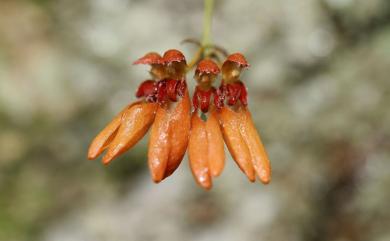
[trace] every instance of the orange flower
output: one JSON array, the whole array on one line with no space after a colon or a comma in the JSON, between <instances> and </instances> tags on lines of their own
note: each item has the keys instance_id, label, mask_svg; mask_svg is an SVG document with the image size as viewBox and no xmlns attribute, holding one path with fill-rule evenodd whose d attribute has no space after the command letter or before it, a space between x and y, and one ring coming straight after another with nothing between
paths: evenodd
<instances>
[{"instance_id":1,"label":"orange flower","mask_svg":"<svg viewBox=\"0 0 390 241\"><path fill-rule=\"evenodd\" d=\"M222 66L222 72L223 78L222 83L215 97L215 104L219 107L218 116L221 123L224 140L233 158L241 169L247 176L250 181L254 182L257 175L262 183L267 184L271 181L271 169L269 161L263 145L254 125L249 111L247 107L247 94L245 86L239 79L242 69L250 66L242 54L237 53L229 56ZM227 104L225 107L225 100Z\"/></svg>"},{"instance_id":2,"label":"orange flower","mask_svg":"<svg viewBox=\"0 0 390 241\"><path fill-rule=\"evenodd\" d=\"M212 186L212 177L216 177L220 175L224 166L225 155L222 135L214 106L210 106L210 98L213 93L214 95L215 90L211 85L220 71L217 65L212 60L202 60L199 63L195 72L195 78L198 82L193 99L194 110L191 119L191 130L189 144L189 152L188 152L191 169L195 179L199 185L206 189L210 189ZM202 115L206 120L204 120L198 115ZM199 102L200 104L200 111L199 108Z\"/></svg>"},{"instance_id":3,"label":"orange flower","mask_svg":"<svg viewBox=\"0 0 390 241\"><path fill-rule=\"evenodd\" d=\"M185 80L186 62L184 55L179 50L169 50L164 53L163 59L167 69L168 78L159 82L157 99L161 103L157 108L156 118L152 127L148 153L148 162L153 181L157 183L169 176L175 171L180 164L187 148L190 128L190 110L191 106L188 92Z\"/></svg>"},{"instance_id":4,"label":"orange flower","mask_svg":"<svg viewBox=\"0 0 390 241\"><path fill-rule=\"evenodd\" d=\"M247 91L245 85L239 79L242 69L249 66L243 55L239 53L230 55L222 66L222 82L219 88L215 89L212 85L221 71L216 63L209 59L204 59L199 62L195 71L196 86L192 101L194 109L191 115L191 103L186 82L186 73L188 69L184 55L178 50L172 49L165 52L162 58L158 53L151 52L133 63L151 65L150 73L152 78L141 83L136 93L137 101L125 107L93 140L88 151L88 158L92 160L107 150L102 160L105 165L134 146L146 133L151 127L151 134L148 146L148 164L153 181L157 183L169 176L179 167L188 146L189 164L195 180L202 187L209 190L212 186L212 179L220 175L224 167L225 159L224 146L225 142L233 158L240 168L247 176L250 181L255 181L257 175L262 183L268 184L271 179L271 170L268 158L247 106ZM198 60L189 66L194 65Z\"/></svg>"},{"instance_id":5,"label":"orange flower","mask_svg":"<svg viewBox=\"0 0 390 241\"><path fill-rule=\"evenodd\" d=\"M148 80L142 83L137 93L137 97L142 98L142 99L127 106L98 134L92 142L88 151L88 159L92 160L98 157L104 150L108 149L102 160L104 164L107 164L115 158L135 145L146 133L153 122L158 104L153 102L156 89L154 82L164 77L165 72L163 66L162 57L156 53L150 53L133 63L136 64L147 64L151 65L151 70L150 72L154 80Z\"/></svg>"}]
</instances>

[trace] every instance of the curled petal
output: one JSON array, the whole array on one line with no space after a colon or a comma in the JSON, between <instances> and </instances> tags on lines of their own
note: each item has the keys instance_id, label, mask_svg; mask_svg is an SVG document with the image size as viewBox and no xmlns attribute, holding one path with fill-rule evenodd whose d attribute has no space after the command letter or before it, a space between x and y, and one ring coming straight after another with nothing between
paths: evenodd
<instances>
[{"instance_id":1,"label":"curled petal","mask_svg":"<svg viewBox=\"0 0 390 241\"><path fill-rule=\"evenodd\" d=\"M146 133L153 122L157 105L156 103L139 103L134 105L127 109L124 113L121 121L121 125L118 130L117 134L113 140L110 144L108 150L106 154L103 158L103 163L107 164L115 158L135 145Z\"/></svg>"},{"instance_id":2,"label":"curled petal","mask_svg":"<svg viewBox=\"0 0 390 241\"><path fill-rule=\"evenodd\" d=\"M153 181L157 183L163 180L169 157L170 144L169 139L169 121L170 117L168 109L166 104L158 107L153 125L151 131L148 150L148 163L149 167L152 177Z\"/></svg>"},{"instance_id":3,"label":"curled petal","mask_svg":"<svg viewBox=\"0 0 390 241\"><path fill-rule=\"evenodd\" d=\"M224 167L225 156L223 138L219 122L216 115L215 111L212 111L209 116L207 120L205 125L207 133L208 149L208 159L210 170L211 176L215 177L220 175Z\"/></svg>"},{"instance_id":4,"label":"curled petal","mask_svg":"<svg viewBox=\"0 0 390 241\"><path fill-rule=\"evenodd\" d=\"M212 180L210 175L208 159L210 157L206 154L209 152L208 147L207 134L206 125L195 112L192 116L191 121L191 133L189 143L189 156L190 166L195 179L197 183L201 186L206 189L210 189L212 186Z\"/></svg>"},{"instance_id":5,"label":"curled petal","mask_svg":"<svg viewBox=\"0 0 390 241\"><path fill-rule=\"evenodd\" d=\"M102 153L108 146L114 138L118 130L121 123L122 116L125 111L129 109L132 105L128 105L119 113L118 113L112 121L96 136L90 145L88 151L88 159L92 160L94 159ZM138 102L137 102L133 104L138 104Z\"/></svg>"},{"instance_id":6,"label":"curled petal","mask_svg":"<svg viewBox=\"0 0 390 241\"><path fill-rule=\"evenodd\" d=\"M171 103L173 108L170 111L170 120L169 135L170 147L169 158L166 171L164 178L172 174L177 168L180 164L185 154L187 148L189 137L191 122L190 118L191 102L189 96L188 91L186 91L183 97L176 103Z\"/></svg>"},{"instance_id":7,"label":"curled petal","mask_svg":"<svg viewBox=\"0 0 390 241\"><path fill-rule=\"evenodd\" d=\"M271 181L271 169L269 160L264 147L262 143L259 135L256 129L252 120L250 112L247 108L242 108L239 110L239 114L241 117L241 122L242 128L240 128L241 133L247 145L250 152L252 158L252 162L256 172L259 178L262 183L267 184Z\"/></svg>"},{"instance_id":8,"label":"curled petal","mask_svg":"<svg viewBox=\"0 0 390 241\"><path fill-rule=\"evenodd\" d=\"M222 127L222 131L225 142L233 158L240 168L246 175L251 182L255 182L255 172L251 160L251 156L248 148L241 134L240 130L241 126L240 124L241 120L239 115L234 111L227 107L222 107L219 112L219 118L221 122Z\"/></svg>"}]
</instances>

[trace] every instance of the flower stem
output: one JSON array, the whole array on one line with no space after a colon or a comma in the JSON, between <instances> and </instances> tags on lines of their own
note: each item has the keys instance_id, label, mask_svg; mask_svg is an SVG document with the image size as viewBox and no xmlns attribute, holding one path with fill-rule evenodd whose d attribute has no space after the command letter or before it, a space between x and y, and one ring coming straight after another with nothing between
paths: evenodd
<instances>
[{"instance_id":1,"label":"flower stem","mask_svg":"<svg viewBox=\"0 0 390 241\"><path fill-rule=\"evenodd\" d=\"M211 34L212 17L214 4L214 0L204 0L204 12L203 27L202 46L203 47L210 46L212 43L211 38Z\"/></svg>"},{"instance_id":2,"label":"flower stem","mask_svg":"<svg viewBox=\"0 0 390 241\"><path fill-rule=\"evenodd\" d=\"M196 53L195 55L188 65L187 70L187 72L191 70L202 58L207 58L211 53L209 48L212 44L211 37L211 33L212 17L214 4L214 0L204 0L204 10L203 27L203 31L202 40L200 44L199 49Z\"/></svg>"}]
</instances>

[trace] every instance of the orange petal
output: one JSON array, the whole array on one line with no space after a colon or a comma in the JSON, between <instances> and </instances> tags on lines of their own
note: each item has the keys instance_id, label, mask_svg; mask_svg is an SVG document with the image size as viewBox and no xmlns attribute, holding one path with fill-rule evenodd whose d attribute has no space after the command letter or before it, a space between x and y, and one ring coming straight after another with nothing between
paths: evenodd
<instances>
[{"instance_id":1,"label":"orange petal","mask_svg":"<svg viewBox=\"0 0 390 241\"><path fill-rule=\"evenodd\" d=\"M243 128L240 128L241 133L249 149L252 158L252 162L254 166L256 172L259 178L262 183L267 184L271 181L271 169L269 160L264 147L262 143L259 135L252 120L250 112L247 108L243 108L238 111L242 120L241 124Z\"/></svg>"},{"instance_id":2,"label":"orange petal","mask_svg":"<svg viewBox=\"0 0 390 241\"><path fill-rule=\"evenodd\" d=\"M212 186L212 180L209 172L208 157L207 152L208 154L208 146L206 126L205 122L203 122L197 114L198 113L193 113L191 120L191 131L189 143L189 161L191 169L195 179L199 185L206 189L210 189Z\"/></svg>"},{"instance_id":3,"label":"orange petal","mask_svg":"<svg viewBox=\"0 0 390 241\"><path fill-rule=\"evenodd\" d=\"M255 172L251 160L251 156L248 148L240 132L240 123L241 121L238 114L234 111L227 107L222 107L219 113L219 118L221 122L222 127L222 131L225 142L233 158L240 168L247 176L250 181L253 182L255 181Z\"/></svg>"},{"instance_id":4,"label":"orange petal","mask_svg":"<svg viewBox=\"0 0 390 241\"><path fill-rule=\"evenodd\" d=\"M103 163L107 164L115 158L135 145L146 133L150 127L153 122L157 105L156 103L139 103L128 108L123 115L122 119L121 124L114 139L110 144L108 150L106 154L103 158Z\"/></svg>"},{"instance_id":5,"label":"orange petal","mask_svg":"<svg viewBox=\"0 0 390 241\"><path fill-rule=\"evenodd\" d=\"M207 133L208 149L208 158L210 169L211 175L215 177L220 175L224 167L225 155L224 150L224 146L222 134L219 122L216 115L215 111L211 111L211 112L207 120L205 125Z\"/></svg>"},{"instance_id":6,"label":"orange petal","mask_svg":"<svg viewBox=\"0 0 390 241\"><path fill-rule=\"evenodd\" d=\"M169 155L170 146L169 137L169 121L170 117L169 112L166 105L162 106L158 106L157 111L154 122L152 127L148 150L148 163L151 173L153 181L157 183L163 180L168 161Z\"/></svg>"},{"instance_id":7,"label":"orange petal","mask_svg":"<svg viewBox=\"0 0 390 241\"><path fill-rule=\"evenodd\" d=\"M173 109L170 110L169 138L170 143L170 147L169 158L166 171L164 178L168 177L170 175L177 169L181 162L187 149L189 137L191 123L191 119L190 114L191 104L188 92L186 92L184 96L176 103L170 103L174 104Z\"/></svg>"},{"instance_id":8,"label":"orange petal","mask_svg":"<svg viewBox=\"0 0 390 241\"><path fill-rule=\"evenodd\" d=\"M90 145L88 151L88 159L92 160L94 159L102 153L111 142L114 138L121 123L122 116L125 111L132 106L130 105L124 108L120 113L118 113L112 121L96 136Z\"/></svg>"}]
</instances>

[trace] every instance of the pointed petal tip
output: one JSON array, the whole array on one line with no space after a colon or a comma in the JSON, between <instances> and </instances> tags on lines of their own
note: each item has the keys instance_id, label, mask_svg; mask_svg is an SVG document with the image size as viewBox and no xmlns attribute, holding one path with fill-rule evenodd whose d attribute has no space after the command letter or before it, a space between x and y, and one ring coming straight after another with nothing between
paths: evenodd
<instances>
[{"instance_id":1,"label":"pointed petal tip","mask_svg":"<svg viewBox=\"0 0 390 241\"><path fill-rule=\"evenodd\" d=\"M256 180L256 176L254 175L249 174L245 173L248 179L251 183L254 183Z\"/></svg>"},{"instance_id":2,"label":"pointed petal tip","mask_svg":"<svg viewBox=\"0 0 390 241\"><path fill-rule=\"evenodd\" d=\"M98 155L94 152L90 150L88 150L87 159L90 160L95 160L96 159Z\"/></svg>"},{"instance_id":3,"label":"pointed petal tip","mask_svg":"<svg viewBox=\"0 0 390 241\"><path fill-rule=\"evenodd\" d=\"M152 181L156 184L160 183L164 178L158 177L152 174Z\"/></svg>"},{"instance_id":4,"label":"pointed petal tip","mask_svg":"<svg viewBox=\"0 0 390 241\"><path fill-rule=\"evenodd\" d=\"M114 157L110 155L107 155L107 154L103 157L102 162L106 167L112 160L116 157Z\"/></svg>"},{"instance_id":5,"label":"pointed petal tip","mask_svg":"<svg viewBox=\"0 0 390 241\"><path fill-rule=\"evenodd\" d=\"M224 167L223 165L222 168L216 170L211 168L210 171L211 176L214 177L219 177L223 171Z\"/></svg>"},{"instance_id":6,"label":"pointed petal tip","mask_svg":"<svg viewBox=\"0 0 390 241\"><path fill-rule=\"evenodd\" d=\"M212 170L210 172L212 177L216 177L220 176L221 172L216 172Z\"/></svg>"},{"instance_id":7,"label":"pointed petal tip","mask_svg":"<svg viewBox=\"0 0 390 241\"><path fill-rule=\"evenodd\" d=\"M88 160L92 161L96 159L96 156L89 156L88 154L87 159Z\"/></svg>"},{"instance_id":8,"label":"pointed petal tip","mask_svg":"<svg viewBox=\"0 0 390 241\"><path fill-rule=\"evenodd\" d=\"M271 176L270 175L266 175L268 176L259 177L260 181L264 184L266 185L270 183L271 181Z\"/></svg>"},{"instance_id":9,"label":"pointed petal tip","mask_svg":"<svg viewBox=\"0 0 390 241\"><path fill-rule=\"evenodd\" d=\"M252 179L248 178L248 180L252 183L256 182L255 181L255 179Z\"/></svg>"}]
</instances>

